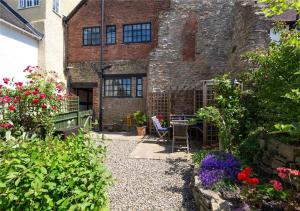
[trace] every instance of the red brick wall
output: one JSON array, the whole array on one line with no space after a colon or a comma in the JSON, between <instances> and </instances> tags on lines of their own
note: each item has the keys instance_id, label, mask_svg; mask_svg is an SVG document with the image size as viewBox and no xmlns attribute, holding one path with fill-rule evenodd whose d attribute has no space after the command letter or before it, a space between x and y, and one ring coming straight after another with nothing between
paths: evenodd
<instances>
[{"instance_id":1,"label":"red brick wall","mask_svg":"<svg viewBox=\"0 0 300 211\"><path fill-rule=\"evenodd\" d=\"M189 12L187 20L182 31L182 38L183 36L182 44L183 42L182 52L183 60L186 61L193 60L195 59L196 35L198 28L197 15L193 12Z\"/></svg>"},{"instance_id":2,"label":"red brick wall","mask_svg":"<svg viewBox=\"0 0 300 211\"><path fill-rule=\"evenodd\" d=\"M140 59L146 58L152 49L157 46L158 22L158 16L161 11L169 8L170 4L170 0L109 0L105 2L105 25L116 25L117 29L117 45L105 45L104 60L117 60ZM93 61L99 60L100 56L100 46L82 46L82 33L83 27L96 26L101 26L100 7L100 0L88 0L86 4L82 6L72 18L68 21L67 42L67 56L68 62ZM152 22L152 42L148 43L135 43L123 44L123 24L139 23L148 22Z\"/></svg>"}]
</instances>

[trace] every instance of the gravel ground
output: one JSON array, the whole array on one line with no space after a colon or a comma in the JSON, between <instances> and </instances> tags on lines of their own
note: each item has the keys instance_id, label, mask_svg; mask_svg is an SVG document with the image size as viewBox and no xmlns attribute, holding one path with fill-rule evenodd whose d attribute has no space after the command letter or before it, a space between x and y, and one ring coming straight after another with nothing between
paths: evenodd
<instances>
[{"instance_id":1,"label":"gravel ground","mask_svg":"<svg viewBox=\"0 0 300 211\"><path fill-rule=\"evenodd\" d=\"M191 176L191 170L188 162L183 160L161 160L139 159L130 159L129 154L134 150L136 143L135 141L120 141L114 140L108 142L108 158L106 162L107 166L111 170L116 181L114 186L110 187L109 191L110 199L110 206L112 211L119 210L141 211L148 210L164 210L168 211L181 210L196 210L191 192L189 188L189 184Z\"/></svg>"}]
</instances>

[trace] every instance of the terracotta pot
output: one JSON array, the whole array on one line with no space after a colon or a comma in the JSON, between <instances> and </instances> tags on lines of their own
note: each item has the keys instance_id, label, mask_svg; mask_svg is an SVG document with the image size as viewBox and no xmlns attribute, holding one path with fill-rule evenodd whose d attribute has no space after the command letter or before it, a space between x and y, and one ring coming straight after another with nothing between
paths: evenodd
<instances>
[{"instance_id":1,"label":"terracotta pot","mask_svg":"<svg viewBox=\"0 0 300 211\"><path fill-rule=\"evenodd\" d=\"M145 136L146 134L146 126L142 126L144 127L137 127L137 135L140 136Z\"/></svg>"}]
</instances>

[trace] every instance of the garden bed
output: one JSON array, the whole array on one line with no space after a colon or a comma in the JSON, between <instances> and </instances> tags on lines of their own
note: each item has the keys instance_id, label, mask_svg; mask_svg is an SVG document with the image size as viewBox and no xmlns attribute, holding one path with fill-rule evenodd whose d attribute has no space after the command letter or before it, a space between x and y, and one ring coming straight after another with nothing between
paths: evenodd
<instances>
[{"instance_id":1,"label":"garden bed","mask_svg":"<svg viewBox=\"0 0 300 211\"><path fill-rule=\"evenodd\" d=\"M190 185L198 210L205 211L227 210L232 210L235 206L230 202L223 199L220 192L218 192L203 188L197 174L197 170L198 169L193 166L193 172Z\"/></svg>"}]
</instances>

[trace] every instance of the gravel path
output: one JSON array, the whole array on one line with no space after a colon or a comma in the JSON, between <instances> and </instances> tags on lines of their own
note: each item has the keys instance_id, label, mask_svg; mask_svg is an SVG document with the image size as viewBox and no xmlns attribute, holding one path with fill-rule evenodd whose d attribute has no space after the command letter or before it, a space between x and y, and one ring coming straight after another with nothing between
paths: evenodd
<instances>
[{"instance_id":1,"label":"gravel path","mask_svg":"<svg viewBox=\"0 0 300 211\"><path fill-rule=\"evenodd\" d=\"M189 164L187 161L179 160L161 160L139 159L130 159L129 154L134 150L136 143L135 141L120 141L115 140L108 142L108 152L109 154L106 163L108 167L112 172L116 180L116 184L109 189L111 211L119 210L129 211L160 210L172 211L179 210L196 210L195 207L189 186L191 175Z\"/></svg>"}]
</instances>

